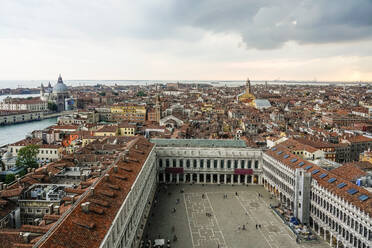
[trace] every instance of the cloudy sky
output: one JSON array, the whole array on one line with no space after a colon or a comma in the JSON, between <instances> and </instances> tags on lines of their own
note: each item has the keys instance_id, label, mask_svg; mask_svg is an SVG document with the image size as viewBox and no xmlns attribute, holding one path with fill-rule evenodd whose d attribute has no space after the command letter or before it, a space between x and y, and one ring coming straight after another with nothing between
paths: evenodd
<instances>
[{"instance_id":1,"label":"cloudy sky","mask_svg":"<svg viewBox=\"0 0 372 248\"><path fill-rule=\"evenodd\" d=\"M5 0L0 0L0 80L27 79L55 79L60 72L66 79L102 79L235 80L243 80L248 76L254 80L312 80L353 81L357 80L372 81L372 0L177 0Z\"/></svg>"}]
</instances>

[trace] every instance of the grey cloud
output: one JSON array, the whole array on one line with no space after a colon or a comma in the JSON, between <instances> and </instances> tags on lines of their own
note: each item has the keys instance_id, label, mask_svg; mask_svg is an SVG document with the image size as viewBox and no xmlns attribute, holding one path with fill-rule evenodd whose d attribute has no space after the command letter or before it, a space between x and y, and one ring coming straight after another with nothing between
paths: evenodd
<instances>
[{"instance_id":1,"label":"grey cloud","mask_svg":"<svg viewBox=\"0 0 372 248\"><path fill-rule=\"evenodd\" d=\"M72 1L74 0L54 1L33 0L25 1L4 0L0 9L0 38L12 36L18 37L29 36L64 37L89 37L101 39L126 37L151 40L156 39L197 39L202 37L200 30L217 33L232 33L240 35L247 48L272 49L280 47L288 41L293 41L303 44L316 44L354 41L372 38L372 1L368 0L261 0L193 0L183 1L161 0L157 1L141 0L136 1L100 0Z\"/></svg>"}]
</instances>

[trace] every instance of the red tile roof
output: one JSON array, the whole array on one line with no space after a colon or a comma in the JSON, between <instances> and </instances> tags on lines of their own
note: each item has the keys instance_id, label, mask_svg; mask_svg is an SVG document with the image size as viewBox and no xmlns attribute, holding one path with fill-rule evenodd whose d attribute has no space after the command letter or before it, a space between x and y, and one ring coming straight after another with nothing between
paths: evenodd
<instances>
[{"instance_id":1,"label":"red tile roof","mask_svg":"<svg viewBox=\"0 0 372 248\"><path fill-rule=\"evenodd\" d=\"M341 177L346 180L351 181L353 181L363 176L367 175L367 173L362 170L352 163L348 163L341 166L339 167L331 170L332 173Z\"/></svg>"},{"instance_id":2,"label":"red tile roof","mask_svg":"<svg viewBox=\"0 0 372 248\"><path fill-rule=\"evenodd\" d=\"M119 169L115 173L112 165L106 173L109 174L109 179L107 182L102 175L94 189L94 194L87 194L63 220L55 229L52 233L39 247L49 247L58 248L71 247L85 247L87 248L98 247L104 238L112 223L118 211L123 203L144 163L153 147L153 144L149 143L145 138L139 137L128 144L129 146L138 145L137 149L143 151L144 154L138 153L132 148L130 148L128 157L134 157L139 161L137 162L128 159L127 161L119 161L116 165L120 168L125 168L127 170ZM89 213L83 213L81 203L90 202L89 209Z\"/></svg>"}]
</instances>

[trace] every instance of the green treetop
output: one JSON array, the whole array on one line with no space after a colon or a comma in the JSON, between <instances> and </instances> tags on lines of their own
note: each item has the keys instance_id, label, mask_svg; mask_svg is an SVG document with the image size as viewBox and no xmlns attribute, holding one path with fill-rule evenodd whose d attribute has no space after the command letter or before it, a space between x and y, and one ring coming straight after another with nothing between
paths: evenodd
<instances>
[{"instance_id":1,"label":"green treetop","mask_svg":"<svg viewBox=\"0 0 372 248\"><path fill-rule=\"evenodd\" d=\"M20 149L17 156L16 165L28 168L37 168L38 166L37 160L36 157L38 153L39 149L39 146L35 145L29 145Z\"/></svg>"}]
</instances>

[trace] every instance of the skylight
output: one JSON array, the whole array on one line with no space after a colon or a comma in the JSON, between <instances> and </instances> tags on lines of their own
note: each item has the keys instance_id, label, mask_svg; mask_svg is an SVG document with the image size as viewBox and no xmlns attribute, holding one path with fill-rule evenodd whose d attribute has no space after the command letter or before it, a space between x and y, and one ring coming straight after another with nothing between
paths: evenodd
<instances>
[{"instance_id":1,"label":"skylight","mask_svg":"<svg viewBox=\"0 0 372 248\"><path fill-rule=\"evenodd\" d=\"M320 177L321 179L326 177L328 174L324 173L320 175Z\"/></svg>"},{"instance_id":2,"label":"skylight","mask_svg":"<svg viewBox=\"0 0 372 248\"><path fill-rule=\"evenodd\" d=\"M297 165L301 167L302 166L306 163L303 162L301 162Z\"/></svg>"},{"instance_id":3,"label":"skylight","mask_svg":"<svg viewBox=\"0 0 372 248\"><path fill-rule=\"evenodd\" d=\"M299 159L295 158L292 158L294 159L291 159L292 164L293 163L297 161Z\"/></svg>"},{"instance_id":4,"label":"skylight","mask_svg":"<svg viewBox=\"0 0 372 248\"><path fill-rule=\"evenodd\" d=\"M289 156L290 155L286 154L282 157L285 159L289 157Z\"/></svg>"},{"instance_id":5,"label":"skylight","mask_svg":"<svg viewBox=\"0 0 372 248\"><path fill-rule=\"evenodd\" d=\"M369 197L369 196L362 194L364 195L359 196L359 200L364 201L365 201L370 198Z\"/></svg>"},{"instance_id":6,"label":"skylight","mask_svg":"<svg viewBox=\"0 0 372 248\"><path fill-rule=\"evenodd\" d=\"M332 183L336 181L338 179L334 178L330 178L328 181L328 183Z\"/></svg>"},{"instance_id":7,"label":"skylight","mask_svg":"<svg viewBox=\"0 0 372 248\"><path fill-rule=\"evenodd\" d=\"M271 151L276 151L278 149L275 147L271 149L273 150Z\"/></svg>"},{"instance_id":8,"label":"skylight","mask_svg":"<svg viewBox=\"0 0 372 248\"><path fill-rule=\"evenodd\" d=\"M313 175L319 172L321 170L317 169L315 170L314 170L311 172Z\"/></svg>"},{"instance_id":9,"label":"skylight","mask_svg":"<svg viewBox=\"0 0 372 248\"><path fill-rule=\"evenodd\" d=\"M357 189L353 188L350 189L346 191L351 195L353 195L357 193L359 191Z\"/></svg>"},{"instance_id":10,"label":"skylight","mask_svg":"<svg viewBox=\"0 0 372 248\"><path fill-rule=\"evenodd\" d=\"M348 184L341 182L343 183L341 183L336 186L340 189L346 186Z\"/></svg>"},{"instance_id":11,"label":"skylight","mask_svg":"<svg viewBox=\"0 0 372 248\"><path fill-rule=\"evenodd\" d=\"M278 151L277 154L279 155L283 153L282 151Z\"/></svg>"},{"instance_id":12,"label":"skylight","mask_svg":"<svg viewBox=\"0 0 372 248\"><path fill-rule=\"evenodd\" d=\"M306 167L305 166L305 170L308 170L313 167L310 165Z\"/></svg>"}]
</instances>

